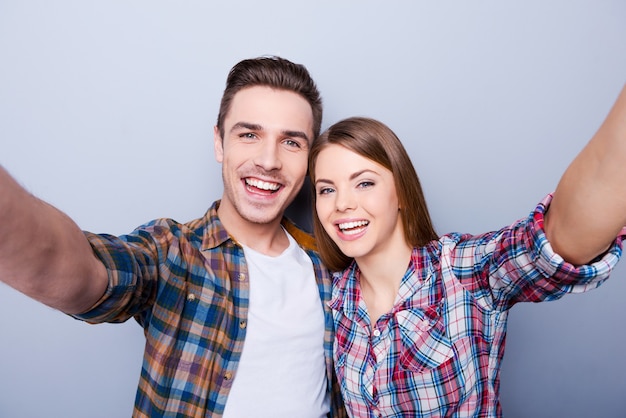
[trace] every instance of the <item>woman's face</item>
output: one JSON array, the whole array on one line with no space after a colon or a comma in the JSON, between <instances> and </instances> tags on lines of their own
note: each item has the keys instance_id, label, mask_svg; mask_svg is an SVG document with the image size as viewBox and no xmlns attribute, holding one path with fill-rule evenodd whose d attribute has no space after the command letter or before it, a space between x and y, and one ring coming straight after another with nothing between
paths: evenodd
<instances>
[{"instance_id":1,"label":"woman's face","mask_svg":"<svg viewBox=\"0 0 626 418\"><path fill-rule=\"evenodd\" d=\"M329 145L319 153L315 166L316 213L326 232L337 245L344 254L357 260L362 257L383 253L398 239L404 241L401 220L399 214L399 204L392 172L381 165L339 145Z\"/></svg>"}]
</instances>

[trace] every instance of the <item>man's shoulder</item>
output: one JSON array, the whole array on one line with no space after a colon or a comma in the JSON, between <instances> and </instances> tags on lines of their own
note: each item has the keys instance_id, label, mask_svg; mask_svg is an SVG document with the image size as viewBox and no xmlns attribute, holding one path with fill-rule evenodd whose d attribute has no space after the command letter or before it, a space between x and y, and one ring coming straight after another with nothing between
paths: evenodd
<instances>
[{"instance_id":1,"label":"man's shoulder","mask_svg":"<svg viewBox=\"0 0 626 418\"><path fill-rule=\"evenodd\" d=\"M160 218L154 219L138 227L130 233L120 236L121 239L126 240L138 235L151 237L154 241L161 242L185 241L201 243L208 244L206 241L221 241L227 235L220 223L217 216L216 205L217 201L207 210L203 216L192 220L183 222L170 218Z\"/></svg>"},{"instance_id":2,"label":"man's shoulder","mask_svg":"<svg viewBox=\"0 0 626 418\"><path fill-rule=\"evenodd\" d=\"M286 230L296 241L303 249L310 251L317 252L317 247L315 239L313 235L307 232L300 228L288 218L284 217L281 222L281 223Z\"/></svg>"}]
</instances>

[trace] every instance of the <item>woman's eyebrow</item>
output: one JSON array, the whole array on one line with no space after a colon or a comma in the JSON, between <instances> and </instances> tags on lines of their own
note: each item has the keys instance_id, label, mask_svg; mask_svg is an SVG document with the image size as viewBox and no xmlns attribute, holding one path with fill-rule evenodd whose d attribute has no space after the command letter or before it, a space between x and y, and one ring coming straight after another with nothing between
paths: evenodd
<instances>
[{"instance_id":1,"label":"woman's eyebrow","mask_svg":"<svg viewBox=\"0 0 626 418\"><path fill-rule=\"evenodd\" d=\"M378 175L378 173L370 169L364 169L354 173L349 176L349 180L353 180L366 173L371 173L377 175ZM315 184L317 184L321 182L323 183L334 184L334 182L328 179L320 178L315 180Z\"/></svg>"}]
</instances>

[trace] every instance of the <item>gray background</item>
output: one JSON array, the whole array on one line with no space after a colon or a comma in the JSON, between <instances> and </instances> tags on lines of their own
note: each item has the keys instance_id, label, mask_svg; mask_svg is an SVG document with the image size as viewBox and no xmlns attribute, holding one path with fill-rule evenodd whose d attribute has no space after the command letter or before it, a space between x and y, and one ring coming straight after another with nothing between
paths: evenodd
<instances>
[{"instance_id":1,"label":"gray background","mask_svg":"<svg viewBox=\"0 0 626 418\"><path fill-rule=\"evenodd\" d=\"M420 174L438 232L481 232L497 228L527 214L543 196L553 190L563 170L596 130L626 79L626 3L620 0L530 1L317 1L304 4L293 1L138 1L0 0L0 161L26 188L70 214L84 230L121 234L154 217L171 217L184 222L200 216L221 192L220 168L212 155L212 130L227 72L239 59L276 53L307 66L317 81L325 101L324 127L346 116L359 115L375 117L388 124L404 142ZM606 285L588 294L570 296L558 302L519 306L512 309L501 387L505 417L626 417L626 360L623 355L626 312L626 267L622 262ZM131 413L143 350L142 329L135 323L93 326L76 321L0 285L0 417L128 417Z\"/></svg>"}]
</instances>

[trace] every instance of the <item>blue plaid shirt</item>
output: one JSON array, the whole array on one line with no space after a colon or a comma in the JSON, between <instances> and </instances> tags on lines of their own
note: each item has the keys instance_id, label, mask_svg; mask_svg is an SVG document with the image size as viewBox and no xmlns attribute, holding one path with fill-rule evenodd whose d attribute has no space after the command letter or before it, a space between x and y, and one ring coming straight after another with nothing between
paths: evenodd
<instances>
[{"instance_id":1,"label":"blue plaid shirt","mask_svg":"<svg viewBox=\"0 0 626 418\"><path fill-rule=\"evenodd\" d=\"M121 237L85 232L95 252L108 269L109 284L105 295L89 311L75 317L93 323L126 321L133 316L144 328L146 345L133 416L138 417L174 416L181 417L218 417L222 415L243 348L248 311L249 291L248 272L242 247L230 237L217 216L218 200L202 218L183 224L167 219L157 219ZM332 364L333 325L332 314L327 304L331 291L331 279L316 253L313 239L285 219L282 224L312 259L325 316L325 336L326 368L331 396L331 417L341 417L345 415Z\"/></svg>"}]
</instances>

